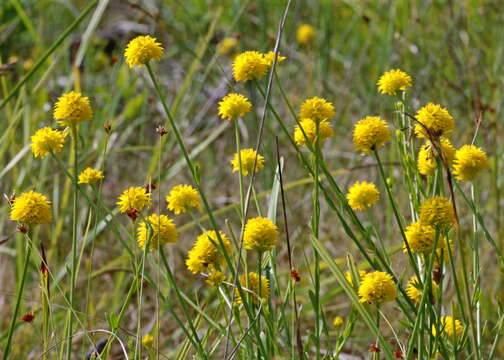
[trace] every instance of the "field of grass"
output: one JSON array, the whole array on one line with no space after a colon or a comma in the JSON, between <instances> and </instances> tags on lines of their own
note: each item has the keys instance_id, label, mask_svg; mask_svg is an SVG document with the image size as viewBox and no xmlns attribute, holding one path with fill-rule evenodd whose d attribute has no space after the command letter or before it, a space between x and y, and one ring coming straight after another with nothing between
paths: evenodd
<instances>
[{"instance_id":1,"label":"field of grass","mask_svg":"<svg viewBox=\"0 0 504 360\"><path fill-rule=\"evenodd\" d=\"M0 2L0 192L0 356L4 359L428 359L504 359L504 219L503 136L504 4L501 0L373 0L219 0L4 0ZM88 167L102 172L104 178L79 176ZM394 69L403 70L394 80L381 76ZM246 96L231 103L228 93ZM179 185L190 185L191 192L181 193ZM253 149L237 156L237 149Z\"/></svg>"}]
</instances>

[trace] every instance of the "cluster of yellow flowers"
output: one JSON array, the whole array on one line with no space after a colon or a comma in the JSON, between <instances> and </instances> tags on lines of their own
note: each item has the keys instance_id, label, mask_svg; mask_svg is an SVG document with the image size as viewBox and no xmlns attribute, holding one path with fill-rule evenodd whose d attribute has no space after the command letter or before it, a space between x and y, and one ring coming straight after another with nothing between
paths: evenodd
<instances>
[{"instance_id":1,"label":"cluster of yellow flowers","mask_svg":"<svg viewBox=\"0 0 504 360\"><path fill-rule=\"evenodd\" d=\"M314 146L317 142L321 143L335 134L331 126L330 120L335 116L335 110L333 105L325 99L318 97L314 97L309 99L308 99L301 105L299 115L300 120L298 125L295 126L294 133L294 139L297 145L306 147L307 143Z\"/></svg>"},{"instance_id":2,"label":"cluster of yellow flowers","mask_svg":"<svg viewBox=\"0 0 504 360\"><path fill-rule=\"evenodd\" d=\"M274 60L275 52L269 52L265 54L257 51L246 51L239 54L235 57L232 65L233 75L236 81L243 81L258 80L264 77L272 65ZM277 60L278 64L287 58L278 54Z\"/></svg>"}]
</instances>

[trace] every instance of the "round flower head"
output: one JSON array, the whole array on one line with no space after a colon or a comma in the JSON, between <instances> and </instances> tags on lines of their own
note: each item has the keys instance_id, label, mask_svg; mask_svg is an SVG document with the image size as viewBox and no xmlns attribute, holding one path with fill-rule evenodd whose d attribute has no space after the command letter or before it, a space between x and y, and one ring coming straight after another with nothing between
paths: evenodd
<instances>
[{"instance_id":1,"label":"round flower head","mask_svg":"<svg viewBox=\"0 0 504 360\"><path fill-rule=\"evenodd\" d=\"M130 187L121 194L117 203L120 207L119 211L122 213L135 209L139 211L145 207L151 205L150 193L148 193L144 187Z\"/></svg>"},{"instance_id":2,"label":"round flower head","mask_svg":"<svg viewBox=\"0 0 504 360\"><path fill-rule=\"evenodd\" d=\"M213 265L209 266L210 271L208 275L207 279L205 282L209 285L214 287L218 287L226 278L226 277L222 272L217 270Z\"/></svg>"},{"instance_id":3,"label":"round flower head","mask_svg":"<svg viewBox=\"0 0 504 360\"><path fill-rule=\"evenodd\" d=\"M58 100L55 105L53 113L53 116L60 126L75 126L82 121L89 120L93 115L91 105L88 97L84 97L79 93L72 91L71 92L63 94Z\"/></svg>"},{"instance_id":4,"label":"round flower head","mask_svg":"<svg viewBox=\"0 0 504 360\"><path fill-rule=\"evenodd\" d=\"M33 153L35 157L43 158L49 154L53 154L61 151L63 148L65 136L61 131L54 130L49 127L45 127L38 130L31 137L31 148Z\"/></svg>"},{"instance_id":5,"label":"round flower head","mask_svg":"<svg viewBox=\"0 0 504 360\"><path fill-rule=\"evenodd\" d=\"M205 272L210 265L216 266L221 264L224 260L224 256L221 252L221 248L219 240L215 231L211 230L205 232L198 237L192 248L188 253L188 257L186 261L186 265L189 271L190 271L194 274ZM232 251L231 244L223 232L219 232L222 242L227 253L231 254Z\"/></svg>"},{"instance_id":6,"label":"round flower head","mask_svg":"<svg viewBox=\"0 0 504 360\"><path fill-rule=\"evenodd\" d=\"M248 287L246 287L246 279L244 274L240 275L240 282L244 292L246 294L248 293L245 288L249 290L253 293L251 297L254 303L258 303L259 297L265 302L269 296L269 280L263 276L258 274L254 272L249 272L248 277ZM241 304L242 300L239 292L237 288L235 290L235 301L237 304Z\"/></svg>"},{"instance_id":7,"label":"round flower head","mask_svg":"<svg viewBox=\"0 0 504 360\"><path fill-rule=\"evenodd\" d=\"M236 119L243 116L247 113L251 111L252 105L248 99L244 96L240 94L232 93L225 96L219 103L219 114L222 119L227 119L231 120Z\"/></svg>"},{"instance_id":8,"label":"round flower head","mask_svg":"<svg viewBox=\"0 0 504 360\"><path fill-rule=\"evenodd\" d=\"M364 181L361 182L357 181L351 186L347 195L347 199L351 208L356 211L360 211L365 210L369 208L379 201L380 193L375 185L375 184Z\"/></svg>"},{"instance_id":9,"label":"round flower head","mask_svg":"<svg viewBox=\"0 0 504 360\"><path fill-rule=\"evenodd\" d=\"M141 344L146 347L150 347L153 343L154 341L154 337L152 335L148 334L146 334L142 339Z\"/></svg>"},{"instance_id":10,"label":"round flower head","mask_svg":"<svg viewBox=\"0 0 504 360\"><path fill-rule=\"evenodd\" d=\"M420 220L421 224L425 225L429 225L435 227L449 227L454 223L455 219L454 211L452 203L448 199L444 197L437 196L428 199L424 201L420 208Z\"/></svg>"},{"instance_id":11,"label":"round flower head","mask_svg":"<svg viewBox=\"0 0 504 360\"><path fill-rule=\"evenodd\" d=\"M421 138L429 138L429 137L425 129L426 127L432 137L437 137L449 135L455 128L454 120L447 110L439 105L431 103L429 103L417 111L416 118L419 122L425 126L425 128L419 124L415 124L415 134Z\"/></svg>"},{"instance_id":12,"label":"round flower head","mask_svg":"<svg viewBox=\"0 0 504 360\"><path fill-rule=\"evenodd\" d=\"M279 237L278 227L268 218L261 217L257 217L248 220L245 226L244 233L244 246L246 249L259 251L261 252L270 250L275 247Z\"/></svg>"},{"instance_id":13,"label":"round flower head","mask_svg":"<svg viewBox=\"0 0 504 360\"><path fill-rule=\"evenodd\" d=\"M406 294L407 294L409 298L418 303L421 301L422 293L421 285L418 281L418 280L417 276L413 276L408 282L406 288ZM438 290L438 286L435 282L431 282L431 289L434 294Z\"/></svg>"},{"instance_id":14,"label":"round flower head","mask_svg":"<svg viewBox=\"0 0 504 360\"><path fill-rule=\"evenodd\" d=\"M453 174L457 180L468 181L473 181L480 172L489 168L489 162L486 153L480 148L473 145L465 145L456 151L453 163Z\"/></svg>"},{"instance_id":15,"label":"round flower head","mask_svg":"<svg viewBox=\"0 0 504 360\"><path fill-rule=\"evenodd\" d=\"M174 186L166 198L167 205L168 203L167 209L177 214L184 213L190 210L190 208L199 208L201 204L201 200L197 190L190 185L178 185Z\"/></svg>"},{"instance_id":16,"label":"round flower head","mask_svg":"<svg viewBox=\"0 0 504 360\"><path fill-rule=\"evenodd\" d=\"M275 52L273 51L269 51L268 53L264 54L264 58L265 58L267 62L269 67L271 67L273 64L275 57ZM281 56L280 52L279 54L278 52L277 60L277 64L283 62L286 58L285 56Z\"/></svg>"},{"instance_id":17,"label":"round flower head","mask_svg":"<svg viewBox=\"0 0 504 360\"><path fill-rule=\"evenodd\" d=\"M138 36L130 41L127 46L124 52L124 55L126 59L126 62L130 68L137 66L139 67L143 65L152 60L161 60L163 53L163 49L161 45L156 38L149 36Z\"/></svg>"},{"instance_id":18,"label":"round flower head","mask_svg":"<svg viewBox=\"0 0 504 360\"><path fill-rule=\"evenodd\" d=\"M417 167L420 174L427 176L433 176L437 165L436 162L436 153L430 141L427 141L420 149L417 160ZM455 148L448 139L443 137L440 141L441 147L443 154L447 161L450 166L455 156Z\"/></svg>"},{"instance_id":19,"label":"round flower head","mask_svg":"<svg viewBox=\"0 0 504 360\"><path fill-rule=\"evenodd\" d=\"M236 56L232 65L233 71L233 75L236 81L244 81L262 78L265 75L269 68L268 60L264 56L264 55L256 51L246 51Z\"/></svg>"},{"instance_id":20,"label":"round flower head","mask_svg":"<svg viewBox=\"0 0 504 360\"><path fill-rule=\"evenodd\" d=\"M378 86L378 90L381 94L394 95L401 91L405 91L412 86L412 80L410 76L406 73L400 70L396 69L385 72L380 78L377 84Z\"/></svg>"},{"instance_id":21,"label":"round flower head","mask_svg":"<svg viewBox=\"0 0 504 360\"><path fill-rule=\"evenodd\" d=\"M217 45L216 49L218 54L223 55L229 55L233 53L236 48L238 44L238 42L236 38L232 37L227 37L223 39L217 44Z\"/></svg>"},{"instance_id":22,"label":"round flower head","mask_svg":"<svg viewBox=\"0 0 504 360\"><path fill-rule=\"evenodd\" d=\"M361 302L369 302L378 304L394 300L397 294L395 284L391 275L385 272L375 271L373 272L367 273L363 280L361 281L358 293Z\"/></svg>"},{"instance_id":23,"label":"round flower head","mask_svg":"<svg viewBox=\"0 0 504 360\"><path fill-rule=\"evenodd\" d=\"M383 145L390 140L390 132L387 123L379 117L372 116L368 116L356 123L353 134L353 141L356 149L365 153L370 152Z\"/></svg>"},{"instance_id":24,"label":"round flower head","mask_svg":"<svg viewBox=\"0 0 504 360\"><path fill-rule=\"evenodd\" d=\"M164 215L152 214L144 221L139 226L137 234L137 240L140 247L144 250L150 235L150 246L149 250L154 250L158 248L158 242L160 247L168 243L173 243L177 241L178 235L175 225L171 219Z\"/></svg>"},{"instance_id":25,"label":"round flower head","mask_svg":"<svg viewBox=\"0 0 504 360\"><path fill-rule=\"evenodd\" d=\"M310 44L313 40L316 34L316 29L312 26L307 24L303 24L298 27L296 36L298 43L305 46L306 45Z\"/></svg>"},{"instance_id":26,"label":"round flower head","mask_svg":"<svg viewBox=\"0 0 504 360\"><path fill-rule=\"evenodd\" d=\"M51 222L52 216L50 203L45 195L39 193L34 191L29 191L22 194L14 200L11 210L10 218L11 220L30 225L42 224Z\"/></svg>"},{"instance_id":27,"label":"round flower head","mask_svg":"<svg viewBox=\"0 0 504 360\"><path fill-rule=\"evenodd\" d=\"M256 153L255 149L248 148L250 149L243 149L240 151L240 155L242 167L242 175L247 176L252 173L255 159L257 154L257 160L256 167L255 171L256 173L264 167L264 158L262 155ZM239 172L240 168L239 164L240 164L239 158L237 153L235 153L234 158L230 161L233 167L233 172Z\"/></svg>"},{"instance_id":28,"label":"round flower head","mask_svg":"<svg viewBox=\"0 0 504 360\"><path fill-rule=\"evenodd\" d=\"M333 320L333 325L336 329L337 328L341 327L344 323L344 319L340 316L336 316Z\"/></svg>"},{"instance_id":29,"label":"round flower head","mask_svg":"<svg viewBox=\"0 0 504 360\"><path fill-rule=\"evenodd\" d=\"M308 99L301 105L300 109L299 118L309 118L316 121L329 120L335 116L335 112L334 107L331 103L326 100L322 98L315 97Z\"/></svg>"},{"instance_id":30,"label":"round flower head","mask_svg":"<svg viewBox=\"0 0 504 360\"><path fill-rule=\"evenodd\" d=\"M78 177L78 183L81 184L90 184L90 185L94 184L100 180L104 179L104 176L102 171L91 168L87 168L81 172Z\"/></svg>"},{"instance_id":31,"label":"round flower head","mask_svg":"<svg viewBox=\"0 0 504 360\"><path fill-rule=\"evenodd\" d=\"M353 279L351 273L348 271L345 272L345 277L348 282L353 286L354 286ZM360 270L358 271L359 277L359 282L361 282L363 280L367 273L365 270Z\"/></svg>"},{"instance_id":32,"label":"round flower head","mask_svg":"<svg viewBox=\"0 0 504 360\"><path fill-rule=\"evenodd\" d=\"M405 230L405 235L408 242L409 247L412 252L427 252L431 250L434 245L435 239L435 230L432 226L428 225L424 225L418 221L409 225ZM406 250L406 246L404 243L404 247Z\"/></svg>"},{"instance_id":33,"label":"round flower head","mask_svg":"<svg viewBox=\"0 0 504 360\"><path fill-rule=\"evenodd\" d=\"M309 118L305 118L300 120L300 126L296 125L294 133L294 138L297 145L302 146L306 146L306 142L307 138L312 146L316 141L316 135L317 125L315 121ZM320 143L333 136L334 132L329 122L325 120L319 121L319 139Z\"/></svg>"},{"instance_id":34,"label":"round flower head","mask_svg":"<svg viewBox=\"0 0 504 360\"><path fill-rule=\"evenodd\" d=\"M462 323L458 320L450 316L443 316L440 320L438 327L440 331L440 336L447 335L449 338L456 339L462 336L464 329ZM437 337L437 329L433 324L432 331L433 335Z\"/></svg>"}]
</instances>

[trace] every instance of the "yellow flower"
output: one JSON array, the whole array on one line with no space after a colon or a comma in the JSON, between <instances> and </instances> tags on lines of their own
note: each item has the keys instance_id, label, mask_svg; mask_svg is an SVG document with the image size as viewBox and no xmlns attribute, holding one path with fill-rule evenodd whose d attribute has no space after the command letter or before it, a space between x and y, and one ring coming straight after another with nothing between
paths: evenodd
<instances>
[{"instance_id":1,"label":"yellow flower","mask_svg":"<svg viewBox=\"0 0 504 360\"><path fill-rule=\"evenodd\" d=\"M60 126L75 126L81 122L89 119L94 115L88 97L84 97L79 93L72 91L71 92L63 94L58 100L55 105L53 113L53 116Z\"/></svg>"},{"instance_id":2,"label":"yellow flower","mask_svg":"<svg viewBox=\"0 0 504 360\"><path fill-rule=\"evenodd\" d=\"M489 162L486 153L480 148L473 145L465 145L455 152L455 158L453 164L453 174L457 180L468 181L473 181L480 172L489 168Z\"/></svg>"},{"instance_id":3,"label":"yellow flower","mask_svg":"<svg viewBox=\"0 0 504 360\"><path fill-rule=\"evenodd\" d=\"M429 176L433 176L437 165L436 162L436 153L430 141L426 141L426 143L422 145L418 154L417 165L418 170L422 175ZM455 156L455 148L451 143L449 139L443 137L440 140L441 149L449 165L452 163Z\"/></svg>"},{"instance_id":4,"label":"yellow flower","mask_svg":"<svg viewBox=\"0 0 504 360\"><path fill-rule=\"evenodd\" d=\"M305 118L300 120L300 126L296 125L294 133L294 138L297 145L302 146L306 146L306 138L313 145L316 141L316 134L317 126L315 121L309 118ZM332 130L330 122L323 120L319 122L319 132L320 136L319 141L321 143L334 135L334 131Z\"/></svg>"},{"instance_id":5,"label":"yellow flower","mask_svg":"<svg viewBox=\"0 0 504 360\"><path fill-rule=\"evenodd\" d=\"M154 341L154 337L152 335L148 334L147 334L141 339L143 340L141 342L143 346L148 347L152 345Z\"/></svg>"},{"instance_id":6,"label":"yellow flower","mask_svg":"<svg viewBox=\"0 0 504 360\"><path fill-rule=\"evenodd\" d=\"M104 178L103 172L102 171L91 168L87 168L84 170L79 174L78 181L79 184L93 184Z\"/></svg>"},{"instance_id":7,"label":"yellow flower","mask_svg":"<svg viewBox=\"0 0 504 360\"><path fill-rule=\"evenodd\" d=\"M173 212L178 215L178 214L187 212L191 208L199 208L201 205L201 200L197 190L190 185L178 185L173 187L169 194L166 198L166 202L168 203L167 209Z\"/></svg>"},{"instance_id":8,"label":"yellow flower","mask_svg":"<svg viewBox=\"0 0 504 360\"><path fill-rule=\"evenodd\" d=\"M454 120L447 110L439 105L431 103L429 103L417 111L416 118L417 120L426 127L430 134L434 137L447 136L454 130L455 126ZM430 138L422 125L415 123L415 134L421 138Z\"/></svg>"},{"instance_id":9,"label":"yellow flower","mask_svg":"<svg viewBox=\"0 0 504 360\"><path fill-rule=\"evenodd\" d=\"M366 152L370 152L383 145L390 140L390 132L387 123L379 117L372 116L368 116L362 119L355 125L353 135L353 141L356 149L366 153Z\"/></svg>"},{"instance_id":10,"label":"yellow flower","mask_svg":"<svg viewBox=\"0 0 504 360\"><path fill-rule=\"evenodd\" d=\"M337 328L341 327L344 323L344 319L340 316L336 316L333 321L333 325L336 329Z\"/></svg>"},{"instance_id":11,"label":"yellow flower","mask_svg":"<svg viewBox=\"0 0 504 360\"><path fill-rule=\"evenodd\" d=\"M123 213L135 209L139 211L145 207L151 205L150 193L148 193L144 187L130 187L121 194L117 203L120 207L120 212Z\"/></svg>"},{"instance_id":12,"label":"yellow flower","mask_svg":"<svg viewBox=\"0 0 504 360\"><path fill-rule=\"evenodd\" d=\"M269 51L268 53L264 54L264 57L268 64L268 67L271 67L273 64L275 58L275 54L274 51ZM279 54L278 52L277 60L277 64L278 64L284 61L286 58L285 56L281 56L280 52Z\"/></svg>"},{"instance_id":13,"label":"yellow flower","mask_svg":"<svg viewBox=\"0 0 504 360\"><path fill-rule=\"evenodd\" d=\"M406 73L400 70L396 69L385 72L380 78L377 84L378 85L378 89L381 94L396 95L400 91L405 91L412 86L412 80L410 76Z\"/></svg>"},{"instance_id":14,"label":"yellow flower","mask_svg":"<svg viewBox=\"0 0 504 360\"><path fill-rule=\"evenodd\" d=\"M351 208L356 211L366 210L371 207L377 202L378 202L380 197L380 193L376 187L375 184L364 181L360 182L358 181L351 186L347 195L347 199Z\"/></svg>"},{"instance_id":15,"label":"yellow flower","mask_svg":"<svg viewBox=\"0 0 504 360\"><path fill-rule=\"evenodd\" d=\"M377 303L378 304L394 300L397 294L395 284L391 275L385 272L375 271L373 272L367 273L363 280L361 281L358 293L361 302Z\"/></svg>"},{"instance_id":16,"label":"yellow flower","mask_svg":"<svg viewBox=\"0 0 504 360\"><path fill-rule=\"evenodd\" d=\"M331 103L326 100L322 98L315 97L308 99L301 105L300 109L299 118L309 118L316 121L329 120L335 116L335 112L334 107Z\"/></svg>"},{"instance_id":17,"label":"yellow flower","mask_svg":"<svg viewBox=\"0 0 504 360\"><path fill-rule=\"evenodd\" d=\"M258 274L254 272L249 272L248 277L248 287L246 287L246 279L244 274L240 275L240 283L242 287L245 294L249 293L246 289L250 290L252 293L252 302L257 303L260 297L262 301L266 301L269 296L269 280L263 276ZM235 290L235 301L237 304L241 304L242 300L239 292L237 288Z\"/></svg>"},{"instance_id":18,"label":"yellow flower","mask_svg":"<svg viewBox=\"0 0 504 360\"><path fill-rule=\"evenodd\" d=\"M49 154L53 154L61 151L63 148L65 136L61 131L54 130L49 127L45 127L38 130L31 137L32 142L30 146L35 157L43 158Z\"/></svg>"},{"instance_id":19,"label":"yellow flower","mask_svg":"<svg viewBox=\"0 0 504 360\"><path fill-rule=\"evenodd\" d=\"M454 211L452 203L448 199L444 197L437 196L428 199L424 201L420 208L420 223L423 225L429 225L435 227L449 227L454 223L455 219Z\"/></svg>"},{"instance_id":20,"label":"yellow flower","mask_svg":"<svg viewBox=\"0 0 504 360\"><path fill-rule=\"evenodd\" d=\"M178 235L174 222L165 215L152 214L143 222L139 226L137 234L137 240L140 247L144 250L150 235L150 246L149 250L154 250L158 248L158 242L160 247L168 243L173 243L177 241Z\"/></svg>"},{"instance_id":21,"label":"yellow flower","mask_svg":"<svg viewBox=\"0 0 504 360\"><path fill-rule=\"evenodd\" d=\"M217 45L216 49L218 54L223 55L229 55L233 53L236 48L238 44L238 42L236 38L232 37L226 37L221 40Z\"/></svg>"},{"instance_id":22,"label":"yellow flower","mask_svg":"<svg viewBox=\"0 0 504 360\"><path fill-rule=\"evenodd\" d=\"M124 52L124 55L126 59L126 62L130 68L137 66L139 67L143 65L152 60L161 60L163 53L163 48L156 38L149 36L138 36L130 41L127 46Z\"/></svg>"},{"instance_id":23,"label":"yellow flower","mask_svg":"<svg viewBox=\"0 0 504 360\"><path fill-rule=\"evenodd\" d=\"M231 120L236 119L243 116L247 113L251 111L252 105L248 99L244 96L240 94L232 93L225 96L219 103L219 114L222 119L227 119Z\"/></svg>"},{"instance_id":24,"label":"yellow flower","mask_svg":"<svg viewBox=\"0 0 504 360\"><path fill-rule=\"evenodd\" d=\"M246 51L236 56L232 66L233 70L233 74L236 81L244 81L262 78L265 75L269 68L269 64L267 60L264 55L256 51Z\"/></svg>"},{"instance_id":25,"label":"yellow flower","mask_svg":"<svg viewBox=\"0 0 504 360\"><path fill-rule=\"evenodd\" d=\"M216 287L220 286L225 279L226 278L224 274L220 271L219 271L212 265L209 266L210 270L206 283L211 286Z\"/></svg>"},{"instance_id":26,"label":"yellow flower","mask_svg":"<svg viewBox=\"0 0 504 360\"><path fill-rule=\"evenodd\" d=\"M307 45L312 42L316 34L316 31L314 27L310 25L306 24L303 24L298 27L296 37L299 44L303 45Z\"/></svg>"},{"instance_id":27,"label":"yellow flower","mask_svg":"<svg viewBox=\"0 0 504 360\"><path fill-rule=\"evenodd\" d=\"M409 247L412 252L427 252L431 250L434 245L435 239L435 230L432 226L421 224L420 220L409 225L405 230L405 235L408 242ZM406 249L406 243L402 246Z\"/></svg>"},{"instance_id":28,"label":"yellow flower","mask_svg":"<svg viewBox=\"0 0 504 360\"><path fill-rule=\"evenodd\" d=\"M409 298L418 303L421 301L422 293L422 289L420 287L417 276L414 276L410 278L406 287L406 294L407 294ZM438 286L435 282L431 282L431 287L432 293L436 292L438 288Z\"/></svg>"},{"instance_id":29,"label":"yellow flower","mask_svg":"<svg viewBox=\"0 0 504 360\"><path fill-rule=\"evenodd\" d=\"M459 338L463 334L464 328L461 322L451 316L444 316L440 318L440 322L438 326L440 330L441 336L446 335L450 338ZM437 329L433 324L432 331L433 335L437 337Z\"/></svg>"},{"instance_id":30,"label":"yellow flower","mask_svg":"<svg viewBox=\"0 0 504 360\"><path fill-rule=\"evenodd\" d=\"M221 264L224 260L224 256L221 252L221 245L218 239L216 232L212 230L205 232L197 237L197 239L192 248L188 253L188 257L186 263L187 268L194 274L203 272L211 265L215 266ZM231 244L223 232L219 232L223 244L226 252L230 255L232 251Z\"/></svg>"},{"instance_id":31,"label":"yellow flower","mask_svg":"<svg viewBox=\"0 0 504 360\"><path fill-rule=\"evenodd\" d=\"M256 167L255 171L256 173L264 167L264 163L265 161L263 156L257 153L254 149L249 148L247 149L243 149L240 151L240 155L242 167L242 175L247 176L252 173L255 159L257 154L257 160ZM235 152L233 160L230 161L233 167L233 172L239 172L240 168L240 163L237 152L236 154Z\"/></svg>"},{"instance_id":32,"label":"yellow flower","mask_svg":"<svg viewBox=\"0 0 504 360\"><path fill-rule=\"evenodd\" d=\"M15 199L11 209L10 220L17 221L26 224L42 224L51 222L52 216L50 203L45 195L39 193L34 191L30 191L23 193Z\"/></svg>"},{"instance_id":33,"label":"yellow flower","mask_svg":"<svg viewBox=\"0 0 504 360\"><path fill-rule=\"evenodd\" d=\"M345 277L348 282L354 287L353 280L351 273L348 271L345 272ZM365 270L360 270L358 271L359 277L359 282L362 281L367 273Z\"/></svg>"},{"instance_id":34,"label":"yellow flower","mask_svg":"<svg viewBox=\"0 0 504 360\"><path fill-rule=\"evenodd\" d=\"M275 247L279 237L278 227L268 218L261 217L257 217L248 220L245 226L244 233L244 245L245 249L256 250L261 252L270 250Z\"/></svg>"}]
</instances>

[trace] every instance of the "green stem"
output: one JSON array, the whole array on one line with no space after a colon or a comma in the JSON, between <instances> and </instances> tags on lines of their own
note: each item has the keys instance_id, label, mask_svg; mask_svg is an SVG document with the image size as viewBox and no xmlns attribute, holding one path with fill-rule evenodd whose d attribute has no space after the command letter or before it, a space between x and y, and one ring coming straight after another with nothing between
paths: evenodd
<instances>
[{"instance_id":1,"label":"green stem","mask_svg":"<svg viewBox=\"0 0 504 360\"><path fill-rule=\"evenodd\" d=\"M240 137L239 128L239 119L235 119L234 121L235 135L236 147L239 169L239 180L240 202L240 217L242 224L242 226L245 221L244 216L244 193L242 164L241 151Z\"/></svg>"}]
</instances>

